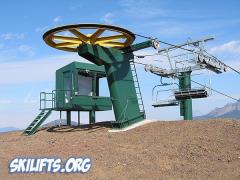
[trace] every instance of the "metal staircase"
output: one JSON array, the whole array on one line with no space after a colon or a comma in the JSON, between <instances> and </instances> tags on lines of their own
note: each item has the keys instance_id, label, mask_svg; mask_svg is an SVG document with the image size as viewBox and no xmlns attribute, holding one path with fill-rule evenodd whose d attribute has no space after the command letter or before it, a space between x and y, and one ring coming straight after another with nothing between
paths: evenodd
<instances>
[{"instance_id":1,"label":"metal staircase","mask_svg":"<svg viewBox=\"0 0 240 180\"><path fill-rule=\"evenodd\" d=\"M27 128L23 133L25 135L31 135L35 133L39 127L47 118L50 114L51 114L52 110L42 110L39 114L34 120Z\"/></svg>"},{"instance_id":2,"label":"metal staircase","mask_svg":"<svg viewBox=\"0 0 240 180\"><path fill-rule=\"evenodd\" d=\"M140 111L141 112L145 114L145 110L144 106L141 92L139 83L137 74L136 69L136 67L134 61L130 61L130 65L132 73L134 84L136 91L138 102L139 107Z\"/></svg>"}]
</instances>

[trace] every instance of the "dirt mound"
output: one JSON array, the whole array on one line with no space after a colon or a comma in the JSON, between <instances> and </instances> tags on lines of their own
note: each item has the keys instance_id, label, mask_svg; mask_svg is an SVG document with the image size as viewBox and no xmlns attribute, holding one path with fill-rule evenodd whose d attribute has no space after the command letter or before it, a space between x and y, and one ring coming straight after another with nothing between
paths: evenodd
<instances>
[{"instance_id":1,"label":"dirt mound","mask_svg":"<svg viewBox=\"0 0 240 180\"><path fill-rule=\"evenodd\" d=\"M35 178L44 179L78 179L82 178L93 179L240 179L240 121L228 120L209 120L207 121L186 121L164 122L155 122L124 132L112 133L108 132L109 127L98 125L91 127L74 128L72 127L53 127L49 129L44 129L32 136L21 136L21 132L4 133L0 135L0 175L1 179L11 178L14 179L31 179ZM78 157L83 156L89 156L92 160L92 169L86 174L62 174L58 173L54 174L8 174L8 164L11 159L18 157L48 157L55 156L65 159L74 156Z\"/></svg>"}]
</instances>

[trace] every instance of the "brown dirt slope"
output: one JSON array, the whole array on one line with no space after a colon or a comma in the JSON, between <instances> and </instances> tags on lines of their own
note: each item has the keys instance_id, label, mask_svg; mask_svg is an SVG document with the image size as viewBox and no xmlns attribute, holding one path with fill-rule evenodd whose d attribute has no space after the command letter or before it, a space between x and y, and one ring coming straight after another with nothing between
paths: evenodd
<instances>
[{"instance_id":1,"label":"brown dirt slope","mask_svg":"<svg viewBox=\"0 0 240 180\"><path fill-rule=\"evenodd\" d=\"M89 179L240 179L240 121L228 120L210 120L206 121L186 121L164 122L156 122L145 125L126 132L112 133L107 132L109 128L99 125L91 127L74 128L66 127L44 129L32 136L22 136L20 132L5 133L0 135L0 179L82 179L80 178ZM8 174L8 164L11 159L18 156L25 157L46 157L57 156L65 159L71 156L88 156L92 158L92 169L86 174L62 174L58 173L54 174Z\"/></svg>"}]
</instances>

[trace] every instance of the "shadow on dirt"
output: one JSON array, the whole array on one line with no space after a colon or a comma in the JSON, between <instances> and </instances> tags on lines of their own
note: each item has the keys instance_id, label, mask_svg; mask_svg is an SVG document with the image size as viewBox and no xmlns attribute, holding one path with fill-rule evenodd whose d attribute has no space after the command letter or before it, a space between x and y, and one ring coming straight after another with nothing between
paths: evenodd
<instances>
[{"instance_id":1,"label":"shadow on dirt","mask_svg":"<svg viewBox=\"0 0 240 180\"><path fill-rule=\"evenodd\" d=\"M42 128L38 131L45 131L53 133L65 133L69 132L84 131L89 131L89 133L91 133L99 130L112 128L111 122L97 122L99 123L91 124L85 124L78 126L69 126L65 125L57 126L59 125L55 126Z\"/></svg>"}]
</instances>

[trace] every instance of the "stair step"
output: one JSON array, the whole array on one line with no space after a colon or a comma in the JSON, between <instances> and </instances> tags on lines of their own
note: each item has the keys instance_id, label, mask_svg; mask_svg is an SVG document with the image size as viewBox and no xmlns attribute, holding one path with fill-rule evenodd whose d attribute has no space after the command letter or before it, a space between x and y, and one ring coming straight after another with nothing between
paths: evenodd
<instances>
[{"instance_id":1,"label":"stair step","mask_svg":"<svg viewBox=\"0 0 240 180\"><path fill-rule=\"evenodd\" d=\"M28 127L26 129L24 132L24 134L29 135L33 134L38 126L40 126L40 123L43 123L44 118L45 119L50 115L51 111L51 110L46 111L44 110L42 111L41 111Z\"/></svg>"}]
</instances>

